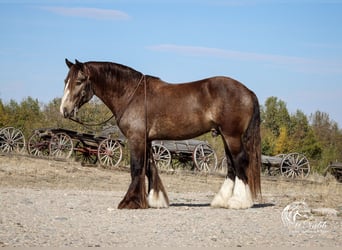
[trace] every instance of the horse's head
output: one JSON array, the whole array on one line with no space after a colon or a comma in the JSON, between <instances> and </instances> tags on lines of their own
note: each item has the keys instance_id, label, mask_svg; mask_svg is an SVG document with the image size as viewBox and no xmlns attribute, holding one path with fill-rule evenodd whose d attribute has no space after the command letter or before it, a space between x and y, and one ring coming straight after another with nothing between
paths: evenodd
<instances>
[{"instance_id":1,"label":"horse's head","mask_svg":"<svg viewBox=\"0 0 342 250\"><path fill-rule=\"evenodd\" d=\"M65 59L67 66L69 67L69 71L65 80L65 86L60 108L60 112L67 118L71 117L76 114L79 108L90 100L94 94L92 88L89 73L86 69L86 65L76 60L75 64Z\"/></svg>"}]
</instances>

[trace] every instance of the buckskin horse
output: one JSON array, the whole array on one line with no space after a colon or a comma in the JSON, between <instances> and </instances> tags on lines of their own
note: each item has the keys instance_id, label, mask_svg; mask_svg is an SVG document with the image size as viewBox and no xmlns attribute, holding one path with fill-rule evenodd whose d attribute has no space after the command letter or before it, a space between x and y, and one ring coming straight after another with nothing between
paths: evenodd
<instances>
[{"instance_id":1,"label":"buckskin horse","mask_svg":"<svg viewBox=\"0 0 342 250\"><path fill-rule=\"evenodd\" d=\"M227 77L214 77L188 83L176 84L169 84L156 77L146 75L127 66L110 62L88 62L82 63L77 60L73 63L65 59L69 71L65 80L64 94L61 101L60 111L66 119L76 116L77 111L95 95L111 110L121 131L127 138L130 150L131 183L125 196L118 206L119 209L130 209L154 207L160 208L169 206L169 200L155 165L150 159L151 155L151 144L153 140L180 140L189 139L211 131L222 136L225 151L229 164L227 175L219 191L214 197L211 206L238 209L245 209L253 206L253 201L261 192L260 176L261 160L260 115L258 99L254 93L242 84L235 80ZM148 180L148 191L145 185L145 174Z\"/></svg>"}]
</instances>

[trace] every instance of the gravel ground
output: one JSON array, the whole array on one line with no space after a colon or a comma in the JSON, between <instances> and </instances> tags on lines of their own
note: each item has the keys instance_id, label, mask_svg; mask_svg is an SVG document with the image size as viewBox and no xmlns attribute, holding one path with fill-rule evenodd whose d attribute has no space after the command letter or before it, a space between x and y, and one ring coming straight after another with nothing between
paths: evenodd
<instances>
[{"instance_id":1,"label":"gravel ground","mask_svg":"<svg viewBox=\"0 0 342 250\"><path fill-rule=\"evenodd\" d=\"M50 246L55 247L70 246L127 247L142 246L193 247L266 246L333 246L337 247L342 245L341 231L342 227L340 211L342 207L341 185L330 179L328 185L325 180L315 180L308 182L289 182L280 178L269 180L263 176L263 199L252 208L245 210L213 209L209 205L214 195L223 181L223 177L198 175L186 173L160 174L170 197L171 206L166 209L118 210L117 206L124 195L129 183L129 173L125 170L109 170L85 167L73 162L57 162L20 156L0 156L0 246ZM285 206L292 202L305 199L310 208L318 209L322 207L331 209L321 215L311 213L310 221L299 221L301 226L296 230L283 224L281 216Z\"/></svg>"}]
</instances>

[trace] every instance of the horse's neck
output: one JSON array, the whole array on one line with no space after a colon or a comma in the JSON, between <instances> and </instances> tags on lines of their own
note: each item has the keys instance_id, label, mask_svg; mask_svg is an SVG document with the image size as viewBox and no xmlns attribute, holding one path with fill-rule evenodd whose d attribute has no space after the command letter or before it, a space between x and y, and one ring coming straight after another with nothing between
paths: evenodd
<instances>
[{"instance_id":1,"label":"horse's neck","mask_svg":"<svg viewBox=\"0 0 342 250\"><path fill-rule=\"evenodd\" d=\"M119 82L114 79L104 79L103 77L99 77L100 80L96 82L93 89L96 96L110 109L117 119L120 117L131 100L131 99L135 97L136 93L135 93L140 85L142 79L136 79L132 81L123 81Z\"/></svg>"}]
</instances>

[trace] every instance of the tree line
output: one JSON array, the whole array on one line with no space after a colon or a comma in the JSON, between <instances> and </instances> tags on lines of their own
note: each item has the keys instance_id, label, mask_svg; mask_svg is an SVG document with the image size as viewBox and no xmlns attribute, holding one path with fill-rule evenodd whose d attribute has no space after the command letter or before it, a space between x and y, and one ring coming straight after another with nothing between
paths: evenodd
<instances>
[{"instance_id":1,"label":"tree line","mask_svg":"<svg viewBox=\"0 0 342 250\"><path fill-rule=\"evenodd\" d=\"M328 113L318 111L308 116L298 109L295 113L289 113L285 102L275 97L269 97L261 107L261 121L262 154L267 155L274 155L295 152L303 153L310 161L313 171L322 172L331 161L342 161L342 132L339 128L338 124L330 118ZM22 130L26 138L30 136L33 130L39 128L62 128L74 130L85 133L101 134L107 125L115 125L115 119L111 119L107 124L103 124L99 126L83 126L75 122L63 118L59 111L61 99L56 98L46 104L41 103L36 99L28 97L19 102L11 100L5 104L0 98L0 127L13 126ZM81 108L77 116L79 119L88 124L97 124L108 119L112 115L110 111L102 102L95 98ZM199 138L206 140L214 147L215 151L223 153L223 146L208 134Z\"/></svg>"}]
</instances>

